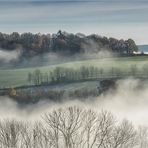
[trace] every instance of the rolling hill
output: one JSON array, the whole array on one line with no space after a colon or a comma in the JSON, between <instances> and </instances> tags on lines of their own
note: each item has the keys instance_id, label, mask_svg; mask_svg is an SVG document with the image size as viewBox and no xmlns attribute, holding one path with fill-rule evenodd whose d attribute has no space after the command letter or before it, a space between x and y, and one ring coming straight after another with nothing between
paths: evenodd
<instances>
[{"instance_id":1,"label":"rolling hill","mask_svg":"<svg viewBox=\"0 0 148 148\"><path fill-rule=\"evenodd\" d=\"M50 70L51 72L54 68L58 67L73 68L75 69L78 68L82 66L93 66L101 68L103 68L105 72L106 71L110 70L113 67L120 69L122 71L128 71L131 67L131 65L136 65L138 69L139 68L143 68L144 65L148 64L148 56L137 56L133 57L126 57L112 58L98 59L88 60L78 61L68 62L60 64L54 65L46 66L31 68L12 69L2 70L1 68L0 73L0 86L1 88L6 87L11 87L15 86L26 85L28 84L27 80L28 74L29 72L33 72L34 70L38 69L42 72L47 72L48 74Z\"/></svg>"}]
</instances>

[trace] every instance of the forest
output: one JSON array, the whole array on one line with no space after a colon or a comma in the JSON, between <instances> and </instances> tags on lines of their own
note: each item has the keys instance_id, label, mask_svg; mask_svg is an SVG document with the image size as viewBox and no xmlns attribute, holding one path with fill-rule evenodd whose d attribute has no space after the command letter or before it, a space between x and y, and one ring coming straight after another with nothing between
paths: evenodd
<instances>
[{"instance_id":1,"label":"forest","mask_svg":"<svg viewBox=\"0 0 148 148\"><path fill-rule=\"evenodd\" d=\"M16 32L9 34L0 33L0 50L5 51L11 51L16 50L21 52L20 59L33 57L39 55L41 55L45 53L56 53L64 55L71 55L88 52L93 53L95 53L101 51L108 51L119 54L130 54L138 50L138 48L135 43L132 39L125 40L121 39L120 40L113 38L109 38L100 36L96 34L86 35L80 33L74 34L65 32L60 30L57 34L39 34L41 33L36 34L28 33L24 33L20 34Z\"/></svg>"}]
</instances>

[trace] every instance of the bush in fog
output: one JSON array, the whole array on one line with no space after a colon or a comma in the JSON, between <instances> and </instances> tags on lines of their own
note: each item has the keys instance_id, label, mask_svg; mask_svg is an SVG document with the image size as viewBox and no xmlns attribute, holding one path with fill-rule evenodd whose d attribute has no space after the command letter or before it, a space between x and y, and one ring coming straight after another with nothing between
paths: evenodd
<instances>
[{"instance_id":1,"label":"bush in fog","mask_svg":"<svg viewBox=\"0 0 148 148\"><path fill-rule=\"evenodd\" d=\"M74 98L85 99L91 97L97 97L99 94L99 92L97 88L96 89L92 89L82 88L81 89L77 89L69 92L69 96L70 98Z\"/></svg>"},{"instance_id":2,"label":"bush in fog","mask_svg":"<svg viewBox=\"0 0 148 148\"><path fill-rule=\"evenodd\" d=\"M57 109L42 115L41 121L32 123L26 122L25 121L7 120L0 121L0 147L3 148L63 148L147 148L148 144L148 131L146 127L141 127L137 130L129 121L125 120L118 122L115 118L110 112L104 111L99 112L99 113L89 109L83 109L75 106L71 107L61 108Z\"/></svg>"}]
</instances>

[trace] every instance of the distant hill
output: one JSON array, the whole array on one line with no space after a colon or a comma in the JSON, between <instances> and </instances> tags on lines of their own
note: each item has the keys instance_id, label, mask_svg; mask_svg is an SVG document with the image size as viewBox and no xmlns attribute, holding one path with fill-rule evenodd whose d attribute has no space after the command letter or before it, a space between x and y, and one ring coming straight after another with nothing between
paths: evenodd
<instances>
[{"instance_id":1,"label":"distant hill","mask_svg":"<svg viewBox=\"0 0 148 148\"><path fill-rule=\"evenodd\" d=\"M138 45L138 47L139 51L148 52L148 45Z\"/></svg>"},{"instance_id":2,"label":"distant hill","mask_svg":"<svg viewBox=\"0 0 148 148\"><path fill-rule=\"evenodd\" d=\"M60 57L78 57L81 55L91 55L99 53L101 53L105 54L109 52L118 55L129 55L134 53L132 52L137 52L138 48L134 41L135 40L129 39L125 40L121 39L116 39L111 37L109 38L95 34L87 35L80 33L74 34L61 31L57 32L59 33L53 34L43 34L37 33L39 34L26 33L20 34L16 32L14 32L11 34L0 33L0 67L6 67L6 65L10 65L14 66L23 65L33 65L31 66L37 65L41 65L46 61L51 63L52 64L56 62L56 65Z\"/></svg>"},{"instance_id":3,"label":"distant hill","mask_svg":"<svg viewBox=\"0 0 148 148\"><path fill-rule=\"evenodd\" d=\"M138 49L134 41L135 40L130 39L126 40L120 39L110 38L104 37L94 34L89 35L85 35L80 33L74 34L60 31L56 34L38 34L26 33L20 34L16 32L14 32L11 34L5 34L0 32L0 50L5 51L16 51L21 53L21 58L27 58L32 57L46 53L56 53L64 55L72 55L82 53L96 53L100 51L106 51L106 50L114 53L125 54L130 54L134 52L132 51L137 51Z\"/></svg>"}]
</instances>

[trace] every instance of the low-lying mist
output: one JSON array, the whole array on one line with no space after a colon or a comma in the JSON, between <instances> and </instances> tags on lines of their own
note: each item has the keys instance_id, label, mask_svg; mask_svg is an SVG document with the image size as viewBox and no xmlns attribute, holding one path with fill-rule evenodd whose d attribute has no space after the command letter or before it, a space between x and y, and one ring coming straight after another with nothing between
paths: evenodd
<instances>
[{"instance_id":1,"label":"low-lying mist","mask_svg":"<svg viewBox=\"0 0 148 148\"><path fill-rule=\"evenodd\" d=\"M80 61L92 59L100 59L116 57L116 55L106 50L102 51L96 52L87 52L71 55L65 55L58 53L54 53L52 52L40 55L37 55L33 57L27 58L29 59L25 58L20 59L19 53L14 51L13 50L13 54L11 56L11 51L9 56L5 56L5 58L2 59L1 57L0 58L1 59L7 64L9 64L9 67L27 67L33 67L53 65L58 64L70 62L76 61ZM18 61L20 62L12 63L11 63L13 56L16 58L12 60Z\"/></svg>"},{"instance_id":2,"label":"low-lying mist","mask_svg":"<svg viewBox=\"0 0 148 148\"><path fill-rule=\"evenodd\" d=\"M57 103L49 101L40 101L39 103L32 105L21 106L19 105L14 101L8 97L0 97L0 117L3 118L15 118L25 120L31 120L35 121L39 119L45 112L49 112L54 109L67 106L74 106L72 105L78 106L84 108L89 108L98 111L105 110L110 111L119 119L123 119L125 118L133 122L134 125L147 125L148 121L148 107L147 109L148 103L148 83L137 79L128 78L130 79L122 80L118 80L117 83L117 87L116 91L109 91L105 94L103 94L95 98L91 98L81 101L76 98L74 100L66 99L63 102Z\"/></svg>"},{"instance_id":3,"label":"low-lying mist","mask_svg":"<svg viewBox=\"0 0 148 148\"><path fill-rule=\"evenodd\" d=\"M14 50L12 51L8 51L0 49L0 61L2 61L4 63L9 63L13 61L17 61L18 60L21 53L19 49Z\"/></svg>"}]
</instances>

